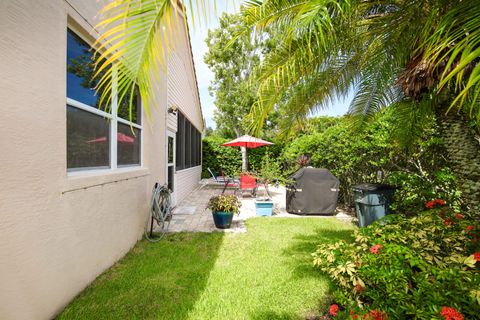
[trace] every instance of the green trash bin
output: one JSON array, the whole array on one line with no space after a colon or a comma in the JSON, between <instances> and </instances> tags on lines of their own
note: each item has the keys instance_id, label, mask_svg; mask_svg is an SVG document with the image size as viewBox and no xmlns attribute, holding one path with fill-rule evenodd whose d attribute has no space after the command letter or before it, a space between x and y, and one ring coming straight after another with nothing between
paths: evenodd
<instances>
[{"instance_id":1,"label":"green trash bin","mask_svg":"<svg viewBox=\"0 0 480 320\"><path fill-rule=\"evenodd\" d=\"M353 186L356 211L360 227L365 227L388 214L389 214L389 207L392 201L395 190L393 186L382 184L372 184L366 183Z\"/></svg>"}]
</instances>

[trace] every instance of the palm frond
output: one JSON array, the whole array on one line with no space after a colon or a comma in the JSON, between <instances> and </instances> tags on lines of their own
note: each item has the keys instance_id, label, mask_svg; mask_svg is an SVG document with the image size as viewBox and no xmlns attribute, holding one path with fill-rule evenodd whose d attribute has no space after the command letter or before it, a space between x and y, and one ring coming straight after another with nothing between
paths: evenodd
<instances>
[{"instance_id":1,"label":"palm frond","mask_svg":"<svg viewBox=\"0 0 480 320\"><path fill-rule=\"evenodd\" d=\"M408 150L411 146L414 146L416 141L421 138L425 128L429 127L434 122L433 101L429 99L424 99L419 103L409 100L403 100L391 105L390 108L393 108L395 116L391 136L393 140L397 143L400 148Z\"/></svg>"},{"instance_id":2,"label":"palm frond","mask_svg":"<svg viewBox=\"0 0 480 320\"><path fill-rule=\"evenodd\" d=\"M431 32L426 41L422 44L425 59L430 60L436 63L436 67L443 71L441 75L441 80L438 86L438 92L447 87L451 87L454 95L450 108L455 108L460 109L465 106L473 117L475 112L480 118L480 109L478 106L478 97L480 90L480 18L480 6L474 1L455 1L455 5L450 7L446 13L442 15L433 32Z\"/></svg>"},{"instance_id":3,"label":"palm frond","mask_svg":"<svg viewBox=\"0 0 480 320\"><path fill-rule=\"evenodd\" d=\"M98 52L96 59L96 76L99 80L96 91L101 95L101 104L108 107L116 100L120 101L129 96L129 107L130 121L132 120L133 96L136 89L142 100L142 106L146 112L148 118L150 118L150 110L155 97L155 93L162 85L162 74L167 74L167 64L171 51L174 50L180 39L184 39L183 32L187 32L186 8L180 2L169 0L117 0L109 3L102 9L101 13L104 18L96 27L103 32L96 44ZM190 5L191 14L203 13L203 19L207 19L207 8L205 0L191 0Z\"/></svg>"}]
</instances>

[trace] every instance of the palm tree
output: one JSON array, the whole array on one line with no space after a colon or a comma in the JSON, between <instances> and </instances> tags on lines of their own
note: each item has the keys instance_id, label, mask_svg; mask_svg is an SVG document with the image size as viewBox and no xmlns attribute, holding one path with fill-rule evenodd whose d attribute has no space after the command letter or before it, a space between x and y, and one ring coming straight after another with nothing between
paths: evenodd
<instances>
[{"instance_id":1,"label":"palm tree","mask_svg":"<svg viewBox=\"0 0 480 320\"><path fill-rule=\"evenodd\" d=\"M480 52L480 7L474 1L416 0L391 1L373 0L314 1L296 0L265 0L251 2L242 10L247 27L259 29L269 26L285 35L282 45L265 59L263 69L258 72L262 82L256 114L262 116L267 113L276 105L296 111L303 115L316 108L320 108L336 96L346 95L353 85L356 93L352 108L355 113L368 114L383 106L406 100L414 102L433 101L446 91L451 95L450 107L465 108L473 115L480 117L479 99L480 87L480 67L478 63Z\"/></svg>"},{"instance_id":2,"label":"palm tree","mask_svg":"<svg viewBox=\"0 0 480 320\"><path fill-rule=\"evenodd\" d=\"M345 96L350 88L355 88L355 98L350 109L353 113L367 117L383 106L394 105L401 116L416 121L406 121L404 127L409 135L422 116L434 109L440 116L453 109L462 110L478 123L480 118L480 66L478 62L480 51L480 8L475 1L450 0L249 0L242 11L247 29L260 33L266 26L282 34L283 42L266 57L262 67L258 70L259 98L252 111L257 130L263 124L267 114L275 107L289 111L288 123L303 118L311 111L325 106L327 102L338 96ZM154 94L159 72L165 65L179 20L178 13L187 11L184 6L173 0L116 0L106 6L102 13L106 19L98 26L105 29L102 37L97 74L102 76L98 86L103 102L110 101L113 77L117 79L116 89L120 98L132 95L137 86L148 114L150 99ZM464 165L471 168L478 166L479 146L474 138L466 138L471 143L463 149L470 151L471 162ZM207 0L196 0L197 10L190 6L190 11L205 12ZM476 174L465 180L472 180L472 190L480 190ZM463 122L459 130L468 128Z\"/></svg>"},{"instance_id":3,"label":"palm tree","mask_svg":"<svg viewBox=\"0 0 480 320\"><path fill-rule=\"evenodd\" d=\"M316 1L294 0L260 0L250 2L243 10L244 20L247 28L261 34L263 28L267 27L285 35L281 46L266 56L257 78L260 82L257 102L252 110L251 118L260 120L253 122L253 129L259 129L268 113L277 108L289 111L284 113L291 116L285 122L291 124L307 116L310 112L323 107L334 98L346 96L353 87L355 96L350 109L357 119L364 120L381 108L387 106L397 108L401 125L397 130L402 140L412 140L426 114L435 112L443 124L445 140L462 139L463 156L459 158L458 143L446 141L447 146L457 146L449 152L456 172L466 186L465 194L471 208L480 209L479 193L480 189L480 147L464 118L468 115L479 128L480 122L480 7L475 1L417 0L340 0Z\"/></svg>"}]
</instances>

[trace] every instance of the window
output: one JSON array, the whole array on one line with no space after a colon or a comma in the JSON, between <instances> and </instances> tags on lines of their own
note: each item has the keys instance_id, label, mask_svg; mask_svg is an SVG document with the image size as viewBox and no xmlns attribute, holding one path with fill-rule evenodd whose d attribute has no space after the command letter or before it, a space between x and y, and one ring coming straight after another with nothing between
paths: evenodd
<instances>
[{"instance_id":1,"label":"window","mask_svg":"<svg viewBox=\"0 0 480 320\"><path fill-rule=\"evenodd\" d=\"M113 169L124 166L141 165L141 137L142 133L141 114L141 104L137 90L133 93L132 118L130 123L130 116L129 103L131 96L126 94L115 109L116 99L112 99L112 106L100 110L99 101L100 94L96 95L95 88L97 81L93 80L94 70L93 53L90 46L81 38L71 30L67 29L67 157L67 167L68 171L91 169Z\"/></svg>"},{"instance_id":2,"label":"window","mask_svg":"<svg viewBox=\"0 0 480 320\"><path fill-rule=\"evenodd\" d=\"M176 151L176 169L179 170L185 169L201 165L201 134L191 122L180 112L178 112L177 119Z\"/></svg>"}]
</instances>

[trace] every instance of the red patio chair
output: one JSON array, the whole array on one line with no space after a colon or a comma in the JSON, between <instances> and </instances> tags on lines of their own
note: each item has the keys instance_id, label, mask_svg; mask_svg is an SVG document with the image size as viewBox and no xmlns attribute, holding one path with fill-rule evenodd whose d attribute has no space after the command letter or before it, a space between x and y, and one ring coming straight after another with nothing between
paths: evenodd
<instances>
[{"instance_id":1,"label":"red patio chair","mask_svg":"<svg viewBox=\"0 0 480 320\"><path fill-rule=\"evenodd\" d=\"M240 191L243 193L244 190L248 190L251 191L253 197L254 196L256 195L257 185L257 181L255 177L249 174L246 174L242 173L240 177Z\"/></svg>"}]
</instances>

